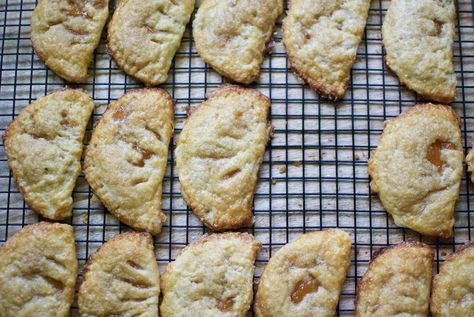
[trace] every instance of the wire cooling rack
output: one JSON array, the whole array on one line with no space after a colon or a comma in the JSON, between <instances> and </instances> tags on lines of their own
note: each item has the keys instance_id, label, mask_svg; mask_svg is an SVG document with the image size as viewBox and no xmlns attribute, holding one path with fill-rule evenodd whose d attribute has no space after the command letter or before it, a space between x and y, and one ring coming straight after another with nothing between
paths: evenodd
<instances>
[{"instance_id":1,"label":"wire cooling rack","mask_svg":"<svg viewBox=\"0 0 474 317\"><path fill-rule=\"evenodd\" d=\"M367 164L370 153L378 143L384 120L392 118L418 101L415 95L400 85L396 77L388 71L385 65L381 40L381 22L390 1L373 0L363 42L359 47L357 61L353 67L351 84L343 100L335 104L321 100L290 71L281 40L281 22L277 27L272 51L262 64L262 75L255 87L272 99L271 120L275 128L275 134L267 149L256 192L254 206L255 223L249 230L264 244L257 259L256 282L269 258L283 245L306 231L335 227L343 228L352 235L353 247L350 267L338 309L338 316L353 316L356 281L362 276L373 253L381 247L409 239L421 240L436 248L436 270L445 256L472 238L471 211L474 204L474 196L465 172L456 211L455 238L439 240L424 238L412 231L398 228L384 211L377 196L370 192ZM163 196L163 209L168 218L161 234L155 238L156 256L162 272L168 262L174 260L177 252L207 231L187 207L181 196L173 157L174 143L186 117L186 108L204 101L207 92L212 91L224 80L201 61L196 52L189 27L185 35L166 84L162 85L176 100L176 124L174 139L171 143ZM2 132L10 121L31 101L66 86L64 82L45 67L33 52L30 39L30 17L35 5L35 0L0 0L0 37L1 45L0 66L0 128ZM474 42L473 1L459 0L457 4L456 38L454 58L458 81L457 98L453 106L462 119L463 144L466 152L470 149L474 122ZM87 259L102 243L118 233L128 229L107 212L93 196L82 174L78 180L74 195L75 206L71 223L75 228L80 270ZM88 83L76 86L86 89L98 105L93 117L95 123L109 102L118 99L126 90L142 86L122 73L109 58L103 40L96 52ZM25 204L9 171L2 143L0 151L0 239L2 243L22 227L40 220ZM91 122L86 142L93 126ZM77 314L76 303L72 313Z\"/></svg>"}]
</instances>

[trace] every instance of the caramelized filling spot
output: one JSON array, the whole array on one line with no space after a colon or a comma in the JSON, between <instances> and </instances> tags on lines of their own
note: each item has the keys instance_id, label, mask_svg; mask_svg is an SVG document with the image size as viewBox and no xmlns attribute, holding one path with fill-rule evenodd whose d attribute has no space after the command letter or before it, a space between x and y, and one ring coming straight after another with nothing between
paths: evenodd
<instances>
[{"instance_id":1,"label":"caramelized filling spot","mask_svg":"<svg viewBox=\"0 0 474 317\"><path fill-rule=\"evenodd\" d=\"M114 112L112 115L112 118L117 121L118 121L122 120L126 118L128 113L123 107L118 107Z\"/></svg>"},{"instance_id":2,"label":"caramelized filling spot","mask_svg":"<svg viewBox=\"0 0 474 317\"><path fill-rule=\"evenodd\" d=\"M429 146L427 151L426 158L427 160L436 166L437 166L439 172L441 172L443 168L443 162L441 158L441 150L444 149L450 149L454 150L455 149L455 145L449 142L445 142L438 140L437 140Z\"/></svg>"},{"instance_id":3,"label":"caramelized filling spot","mask_svg":"<svg viewBox=\"0 0 474 317\"><path fill-rule=\"evenodd\" d=\"M435 36L439 36L441 34L443 25L443 22L440 21L436 19L433 20L435 27Z\"/></svg>"},{"instance_id":4,"label":"caramelized filling spot","mask_svg":"<svg viewBox=\"0 0 474 317\"><path fill-rule=\"evenodd\" d=\"M291 295L291 301L296 304L300 303L304 298L307 294L314 292L318 289L319 285L317 279L313 278L310 280L306 281L302 281L296 284L293 291Z\"/></svg>"},{"instance_id":5,"label":"caramelized filling spot","mask_svg":"<svg viewBox=\"0 0 474 317\"><path fill-rule=\"evenodd\" d=\"M135 150L140 153L142 157L141 158L138 162L139 163L133 164L140 167L142 167L145 165L145 161L149 159L153 154L153 153L137 145L134 145L134 150Z\"/></svg>"},{"instance_id":6,"label":"caramelized filling spot","mask_svg":"<svg viewBox=\"0 0 474 317\"><path fill-rule=\"evenodd\" d=\"M92 17L85 9L85 2L82 0L67 0L67 2L70 7L64 10L67 16L74 17L83 16L87 18L87 19L91 19Z\"/></svg>"},{"instance_id":7,"label":"caramelized filling spot","mask_svg":"<svg viewBox=\"0 0 474 317\"><path fill-rule=\"evenodd\" d=\"M231 311L232 308L234 303L233 304L233 300L230 298L227 298L220 300L217 305L217 307L220 311L227 312Z\"/></svg>"}]
</instances>

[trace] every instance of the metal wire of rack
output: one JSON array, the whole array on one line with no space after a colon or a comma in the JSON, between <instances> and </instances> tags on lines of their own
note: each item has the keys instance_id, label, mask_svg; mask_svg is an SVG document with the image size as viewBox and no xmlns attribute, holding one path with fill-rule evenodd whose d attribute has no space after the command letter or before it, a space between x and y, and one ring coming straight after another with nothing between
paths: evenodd
<instances>
[{"instance_id":1,"label":"metal wire of rack","mask_svg":"<svg viewBox=\"0 0 474 317\"><path fill-rule=\"evenodd\" d=\"M353 314L357 278L362 276L373 253L381 247L410 239L423 241L435 247L436 269L447 254L471 239L474 228L471 224L471 215L474 199L466 171L463 177L460 197L456 209L455 238L441 240L425 238L409 230L398 228L384 211L377 197L370 190L367 172L367 161L381 134L384 120L392 118L418 101L416 96L399 84L397 78L385 67L381 39L381 22L390 1L384 0L373 0L363 42L359 47L357 60L353 68L351 84L345 97L336 105L320 99L289 70L285 52L281 42L281 22L276 28L273 49L262 65L262 75L255 87L272 99L271 118L276 133L267 148L254 201L255 224L246 230L254 234L263 244L257 260L256 281L268 259L284 244L306 231L338 227L351 233L353 241L351 264L338 309L338 316L349 316ZM36 0L0 0L0 128L3 132L8 123L31 101L66 86L64 82L45 67L34 53L30 39L30 18ZM162 85L176 100L176 124L174 138L179 134L186 115L186 108L198 104L204 100L207 93L222 83L223 79L201 61L195 50L189 25L176 58L167 83ZM169 218L162 232L155 240L157 260L162 270L184 246L198 238L206 231L182 199L174 164L174 142L172 140L163 194L163 209ZM458 0L457 5L457 29L454 58L458 81L457 98L453 106L462 119L463 145L466 153L470 148L474 122L474 27L473 13L474 1ZM69 223L75 227L80 269L89 256L108 238L127 229L108 213L93 196L82 174L74 192L74 213ZM141 85L123 74L109 58L103 40L96 51L89 82L76 86L86 89L98 105L93 117L93 123L100 117L109 102L117 99L127 90ZM2 243L22 227L40 220L26 205L12 178L2 145L0 151L0 242ZM92 122L88 129L87 141L93 126ZM74 304L73 313L78 313Z\"/></svg>"}]
</instances>

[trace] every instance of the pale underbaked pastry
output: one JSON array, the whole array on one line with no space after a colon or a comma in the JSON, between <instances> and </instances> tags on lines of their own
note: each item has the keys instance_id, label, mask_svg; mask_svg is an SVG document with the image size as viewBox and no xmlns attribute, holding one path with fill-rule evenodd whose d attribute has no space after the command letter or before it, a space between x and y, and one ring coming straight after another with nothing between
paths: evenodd
<instances>
[{"instance_id":1,"label":"pale underbaked pastry","mask_svg":"<svg viewBox=\"0 0 474 317\"><path fill-rule=\"evenodd\" d=\"M411 241L402 243L380 250L370 264L366 272L358 284L356 300L356 317L384 317L397 316L426 317L428 313L432 272L432 264L434 253L430 247L423 243Z\"/></svg>"},{"instance_id":2,"label":"pale underbaked pastry","mask_svg":"<svg viewBox=\"0 0 474 317\"><path fill-rule=\"evenodd\" d=\"M94 51L99 43L102 31L108 17L109 0L40 0L31 17L31 40L36 53L45 64L59 76L70 82L81 83L86 81L88 76L88 68L92 61Z\"/></svg>"},{"instance_id":3,"label":"pale underbaked pastry","mask_svg":"<svg viewBox=\"0 0 474 317\"><path fill-rule=\"evenodd\" d=\"M174 262L169 263L162 277L162 292L163 296L160 308L161 317L182 317L191 316L196 317L229 316L246 316L251 304L253 296L253 287L254 263L260 244L254 237L246 233L223 233L206 236L192 243L182 250Z\"/></svg>"},{"instance_id":4,"label":"pale underbaked pastry","mask_svg":"<svg viewBox=\"0 0 474 317\"><path fill-rule=\"evenodd\" d=\"M156 261L152 238L148 233L127 232L114 237L101 246L90 258L84 268L84 280L79 290L78 305L82 317L123 316L157 317L160 288L160 282L159 269Z\"/></svg>"},{"instance_id":5,"label":"pale underbaked pastry","mask_svg":"<svg viewBox=\"0 0 474 317\"><path fill-rule=\"evenodd\" d=\"M257 317L269 317L273 316L288 317L292 316L306 317L315 316L319 317L326 316L331 317L335 315L338 301L350 262L351 240L348 234L338 229L328 229L330 230L312 232L304 234L295 241L283 246L269 261L260 279L254 307L254 311Z\"/></svg>"},{"instance_id":6,"label":"pale underbaked pastry","mask_svg":"<svg viewBox=\"0 0 474 317\"><path fill-rule=\"evenodd\" d=\"M73 228L69 225L56 223L40 222L23 228L11 237L7 241L0 249L0 317L28 317L32 316L51 317L64 317L69 316L70 307L73 301L78 262L77 262Z\"/></svg>"},{"instance_id":7,"label":"pale underbaked pastry","mask_svg":"<svg viewBox=\"0 0 474 317\"><path fill-rule=\"evenodd\" d=\"M84 165L84 172L87 180L94 192L107 209L121 221L135 229L146 231L152 234L159 234L163 223L167 218L161 210L162 202L162 184L166 170L169 143L173 132L174 112L173 102L169 94L164 90L156 88L143 88L129 91L118 100L110 104L95 128L85 154Z\"/></svg>"},{"instance_id":8,"label":"pale underbaked pastry","mask_svg":"<svg viewBox=\"0 0 474 317\"><path fill-rule=\"evenodd\" d=\"M453 50L455 31L455 7L454 0L392 0L382 25L383 44L386 51L386 63L398 76L401 82L425 98L439 102L448 103L454 101L456 93L456 77L453 65Z\"/></svg>"},{"instance_id":9,"label":"pale underbaked pastry","mask_svg":"<svg viewBox=\"0 0 474 317\"><path fill-rule=\"evenodd\" d=\"M65 89L40 98L24 108L19 115L7 128L4 135L4 144L9 164L16 182L26 201L32 210L49 219L60 220L71 216L73 205L72 193L81 169L80 163L83 147L83 140L87 124L94 108L93 100L81 90Z\"/></svg>"},{"instance_id":10,"label":"pale underbaked pastry","mask_svg":"<svg viewBox=\"0 0 474 317\"><path fill-rule=\"evenodd\" d=\"M176 162L181 188L181 193L194 212L207 227L219 231L233 229L248 225L252 222L252 206L254 193L258 177L258 172L263 159L265 148L270 136L270 126L267 120L270 104L269 99L257 90L228 85L224 86L210 94L209 98L190 114L178 139L176 151Z\"/></svg>"},{"instance_id":11,"label":"pale underbaked pastry","mask_svg":"<svg viewBox=\"0 0 474 317\"><path fill-rule=\"evenodd\" d=\"M173 58L180 45L185 28L194 9L195 0L121 0L118 5L108 26L108 51L116 63L124 72L148 85L157 85L166 81Z\"/></svg>"},{"instance_id":12,"label":"pale underbaked pastry","mask_svg":"<svg viewBox=\"0 0 474 317\"><path fill-rule=\"evenodd\" d=\"M433 280L433 287L431 298L431 312L433 317L457 317L474 316L474 245L471 244L446 257L445 261L442 265L439 272Z\"/></svg>"},{"instance_id":13,"label":"pale underbaked pastry","mask_svg":"<svg viewBox=\"0 0 474 317\"><path fill-rule=\"evenodd\" d=\"M356 59L357 49L362 38L368 15L371 0L336 0L332 1L324 0L313 1L309 0L291 0L288 14L283 23L283 41L288 55L288 59L292 67L296 72L310 87L329 99L335 100L343 97L348 85L352 66Z\"/></svg>"},{"instance_id":14,"label":"pale underbaked pastry","mask_svg":"<svg viewBox=\"0 0 474 317\"><path fill-rule=\"evenodd\" d=\"M462 172L463 151L461 141L461 134L458 115L448 106L431 104L417 104L386 124L379 145L370 158L367 171L372 178L371 185L372 190L378 193L384 207L393 217L397 225L409 228L427 236L449 237L453 236L454 208L459 195Z\"/></svg>"},{"instance_id":15,"label":"pale underbaked pastry","mask_svg":"<svg viewBox=\"0 0 474 317\"><path fill-rule=\"evenodd\" d=\"M263 60L266 49L266 44L270 41L277 20L283 11L283 0L204 0L200 6L193 22L193 34L197 51L204 61L209 64L218 72L236 82L247 84L258 80L260 72L260 66Z\"/></svg>"}]
</instances>

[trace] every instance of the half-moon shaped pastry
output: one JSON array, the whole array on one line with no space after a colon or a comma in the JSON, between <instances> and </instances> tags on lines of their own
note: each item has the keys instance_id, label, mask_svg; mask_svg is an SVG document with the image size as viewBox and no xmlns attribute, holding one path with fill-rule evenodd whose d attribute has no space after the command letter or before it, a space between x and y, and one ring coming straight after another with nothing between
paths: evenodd
<instances>
[{"instance_id":1,"label":"half-moon shaped pastry","mask_svg":"<svg viewBox=\"0 0 474 317\"><path fill-rule=\"evenodd\" d=\"M380 317L403 316L426 317L428 313L432 272L433 251L428 245L418 242L403 242L397 245L381 249L370 264L366 272L358 284L356 302L356 317Z\"/></svg>"},{"instance_id":2,"label":"half-moon shaped pastry","mask_svg":"<svg viewBox=\"0 0 474 317\"><path fill-rule=\"evenodd\" d=\"M127 74L143 82L147 85L157 85L166 81L173 58L180 45L186 26L194 9L194 0L121 0L118 5L108 26L108 49L111 56L119 67Z\"/></svg>"},{"instance_id":3,"label":"half-moon shaped pastry","mask_svg":"<svg viewBox=\"0 0 474 317\"><path fill-rule=\"evenodd\" d=\"M70 82L79 83L86 82L88 75L88 70L93 58L93 52L99 44L101 34L108 17L109 0L40 0L31 17L31 35L32 43L36 53L45 64L59 76Z\"/></svg>"},{"instance_id":4,"label":"half-moon shaped pastry","mask_svg":"<svg viewBox=\"0 0 474 317\"><path fill-rule=\"evenodd\" d=\"M333 100L339 99L343 97L349 83L351 68L356 59L357 49L362 38L368 16L370 0L337 0L333 1L323 0L291 0L288 14L283 23L283 40L291 66L302 79L313 89L322 95Z\"/></svg>"},{"instance_id":5,"label":"half-moon shaped pastry","mask_svg":"<svg viewBox=\"0 0 474 317\"><path fill-rule=\"evenodd\" d=\"M254 311L257 317L267 317L278 316L282 317L305 316L334 316L348 268L350 264L351 240L348 234L338 229L331 229L323 231L317 231L304 234L295 241L285 245L270 259L260 279L254 307Z\"/></svg>"},{"instance_id":6,"label":"half-moon shaped pastry","mask_svg":"<svg viewBox=\"0 0 474 317\"><path fill-rule=\"evenodd\" d=\"M135 316L158 317L158 308L160 288L160 282L159 269L156 261L152 238L148 233L127 232L114 237L101 246L90 258L84 268L84 280L79 291L78 304L81 316L88 317L117 316Z\"/></svg>"},{"instance_id":7,"label":"half-moon shaped pastry","mask_svg":"<svg viewBox=\"0 0 474 317\"><path fill-rule=\"evenodd\" d=\"M371 185L372 190L378 193L384 207L393 217L397 225L409 228L427 236L449 237L453 236L454 212L455 204L459 196L462 172L463 150L461 142L461 134L458 116L449 106L430 104L418 104L403 113L393 120L387 121L379 144L369 160L368 169L369 174L372 178Z\"/></svg>"},{"instance_id":8,"label":"half-moon shaped pastry","mask_svg":"<svg viewBox=\"0 0 474 317\"><path fill-rule=\"evenodd\" d=\"M83 140L86 128L94 107L93 100L81 90L65 89L40 98L24 108L19 115L7 128L4 135L4 144L9 166L17 184L27 203L35 212L49 219L60 220L71 216L73 205L72 193L81 169L80 161L83 149Z\"/></svg>"},{"instance_id":9,"label":"half-moon shaped pastry","mask_svg":"<svg viewBox=\"0 0 474 317\"><path fill-rule=\"evenodd\" d=\"M197 50L200 56L218 72L236 82L247 84L258 80L260 69L266 50L266 44L271 40L276 21L283 11L283 0L204 0L200 6L193 23L193 34Z\"/></svg>"},{"instance_id":10,"label":"half-moon shaped pastry","mask_svg":"<svg viewBox=\"0 0 474 317\"><path fill-rule=\"evenodd\" d=\"M8 239L0 249L0 317L27 317L31 316L52 317L67 317L70 313L70 307L73 301L78 264L77 260L73 228L69 225L56 223L42 222L26 226Z\"/></svg>"},{"instance_id":11,"label":"half-moon shaped pastry","mask_svg":"<svg viewBox=\"0 0 474 317\"><path fill-rule=\"evenodd\" d=\"M457 317L474 316L474 245L472 244L463 248L448 256L442 264L438 274L433 278L433 287L431 297L431 312L433 317Z\"/></svg>"},{"instance_id":12,"label":"half-moon shaped pastry","mask_svg":"<svg viewBox=\"0 0 474 317\"><path fill-rule=\"evenodd\" d=\"M87 180L95 194L109 211L121 221L135 229L146 231L152 234L159 234L163 223L167 218L161 210L162 202L162 184L166 170L169 143L172 135L174 110L172 99L166 91L156 88L143 88L129 91L118 100L110 104L95 128L85 154L84 165L84 172Z\"/></svg>"},{"instance_id":13,"label":"half-moon shaped pastry","mask_svg":"<svg viewBox=\"0 0 474 317\"><path fill-rule=\"evenodd\" d=\"M254 264L260 244L253 236L245 233L225 233L206 236L192 243L182 250L174 262L169 263L162 277L162 292L163 296L160 308L161 317L177 317L194 316L198 317L217 316L233 316L246 317L253 298L253 286Z\"/></svg>"},{"instance_id":14,"label":"half-moon shaped pastry","mask_svg":"<svg viewBox=\"0 0 474 317\"><path fill-rule=\"evenodd\" d=\"M270 134L269 124L267 120L270 104L269 99L255 89L247 89L229 85L221 88L210 94L209 98L190 114L178 139L176 151L176 161L181 187L181 193L199 219L209 228L219 231L234 229L249 225L252 221L252 209L253 197L258 177L258 173Z\"/></svg>"},{"instance_id":15,"label":"half-moon shaped pastry","mask_svg":"<svg viewBox=\"0 0 474 317\"><path fill-rule=\"evenodd\" d=\"M444 103L450 103L455 100L456 90L456 77L453 64L453 49L454 43L456 10L454 0L392 0L386 14L382 28L383 45L386 51L386 62L390 69L396 73L402 83L425 98Z\"/></svg>"}]
</instances>

